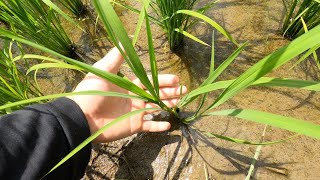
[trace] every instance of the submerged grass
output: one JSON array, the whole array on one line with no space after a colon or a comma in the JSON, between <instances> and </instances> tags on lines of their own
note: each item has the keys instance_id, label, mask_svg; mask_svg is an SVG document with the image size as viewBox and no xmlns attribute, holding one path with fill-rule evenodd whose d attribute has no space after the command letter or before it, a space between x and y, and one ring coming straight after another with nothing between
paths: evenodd
<instances>
[{"instance_id":1,"label":"submerged grass","mask_svg":"<svg viewBox=\"0 0 320 180\"><path fill-rule=\"evenodd\" d=\"M206 101L206 94L216 90L225 89L212 103L207 106L201 103L197 111L192 115L186 118L182 118L176 110L167 107L159 98L159 90L157 77L158 73L152 40L152 36L150 28L149 16L145 16L146 22L152 78L150 81L137 53L134 48L131 41L122 24L109 1L101 0L93 0L94 5L99 16L104 25L107 32L114 45L118 47L127 63L133 72L140 80L143 85L150 93L148 93L125 78L103 71L81 62L69 58L41 45L37 44L6 30L0 29L0 36L4 38L10 38L56 56L78 68L97 75L137 95L131 96L108 92L87 92L93 94L109 96L114 96L126 98L136 98L157 104L163 110L172 113L183 126L193 128L189 123L207 116L224 116L235 117L288 130L300 134L315 138L320 139L320 125L297 119L251 109L231 109L217 110L217 107L251 86L280 86L292 88L298 88L317 92L320 91L320 82L310 81L264 77L265 75L281 66L302 53L318 45L320 40L320 25L317 26L290 43L290 44L279 49L261 60L246 71L237 78L233 80L216 82L217 78L232 63L245 47L247 43L243 44L233 53L217 68L214 67L214 56L212 57L211 62L210 72L207 79L196 89L184 96L178 104L178 108L182 109L197 98L202 98L202 102ZM82 143L56 165L50 172L66 161L87 144L113 124L139 112L147 110L143 109L136 112L132 112L118 118L114 121L101 129ZM203 132L206 136L219 138L238 143L256 145L264 145L282 142L283 140L271 142L253 142L220 135L213 132ZM14 104L4 106L0 106L0 110L7 108L14 107ZM29 103L33 101L32 99L19 104ZM74 92L67 95L79 95ZM186 10L183 10L182 12L190 13ZM123 47L123 51L120 46L119 41ZM84 96L86 92L82 92ZM62 95L55 95L57 97ZM50 98L54 97L53 94ZM214 49L212 51L214 55Z\"/></svg>"},{"instance_id":2,"label":"submerged grass","mask_svg":"<svg viewBox=\"0 0 320 180\"><path fill-rule=\"evenodd\" d=\"M37 87L35 83L30 80L29 76L25 76L25 73L23 72L23 68L19 67L16 62L14 62L12 51L13 42L6 41L4 44L4 48L0 52L0 106L14 102L25 100L31 98L37 97L42 95L40 91ZM11 111L21 109L23 106L31 104L29 102L28 104L24 104L0 110L0 114L10 113ZM26 60L24 63L26 68L28 67L28 63ZM41 102L40 100L36 102Z\"/></svg>"},{"instance_id":3,"label":"submerged grass","mask_svg":"<svg viewBox=\"0 0 320 180\"><path fill-rule=\"evenodd\" d=\"M320 1L318 0L283 0L284 5L285 3L286 10L286 14L284 22L282 29L284 35L291 39L297 38L298 37L305 33L304 27L302 20L303 19L304 20L306 25L309 30L315 27L320 24Z\"/></svg>"},{"instance_id":4,"label":"submerged grass","mask_svg":"<svg viewBox=\"0 0 320 180\"><path fill-rule=\"evenodd\" d=\"M58 17L55 12L40 0L0 0L0 18L7 23L10 27L11 31L26 38L30 39L35 42L66 56L71 57L76 57L75 50L75 46L70 39L64 30Z\"/></svg>"}]
</instances>

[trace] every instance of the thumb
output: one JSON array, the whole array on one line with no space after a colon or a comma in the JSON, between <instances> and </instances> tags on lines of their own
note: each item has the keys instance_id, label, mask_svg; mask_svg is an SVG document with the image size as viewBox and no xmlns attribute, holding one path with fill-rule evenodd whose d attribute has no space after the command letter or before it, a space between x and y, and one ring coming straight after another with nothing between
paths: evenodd
<instances>
[{"instance_id":1,"label":"thumb","mask_svg":"<svg viewBox=\"0 0 320 180\"><path fill-rule=\"evenodd\" d=\"M116 74L118 71L120 67L124 60L124 59L119 50L115 47L108 52L106 56L99 61L94 64L93 66L99 69L103 70Z\"/></svg>"}]
</instances>

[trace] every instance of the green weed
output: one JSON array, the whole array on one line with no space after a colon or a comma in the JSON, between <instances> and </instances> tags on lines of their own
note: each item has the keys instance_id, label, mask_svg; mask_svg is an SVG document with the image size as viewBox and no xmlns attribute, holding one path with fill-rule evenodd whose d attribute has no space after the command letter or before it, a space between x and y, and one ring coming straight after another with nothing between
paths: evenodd
<instances>
[{"instance_id":1,"label":"green weed","mask_svg":"<svg viewBox=\"0 0 320 180\"><path fill-rule=\"evenodd\" d=\"M75 50L75 46L69 38L64 30L58 17L54 11L46 5L40 0L0 0L0 18L8 24L9 24L11 30L18 35L20 35L59 53L71 57L76 57Z\"/></svg>"},{"instance_id":2,"label":"green weed","mask_svg":"<svg viewBox=\"0 0 320 180\"><path fill-rule=\"evenodd\" d=\"M300 20L302 19L304 20L306 25L309 30L315 27L320 24L320 1L318 0L291 0L287 1L283 0L283 2L286 8L286 13L285 18L282 29L284 35L291 39L293 39L305 33L303 22Z\"/></svg>"},{"instance_id":3,"label":"green weed","mask_svg":"<svg viewBox=\"0 0 320 180\"><path fill-rule=\"evenodd\" d=\"M0 106L14 102L25 100L31 98L37 97L42 95L40 91L37 87L35 83L30 80L29 76L25 76L24 69L17 64L14 60L12 50L13 42L6 41L3 48L0 52ZM31 104L29 103L13 107L0 110L0 114L10 113L11 111L21 109L23 106ZM26 60L23 65L28 68L28 62ZM41 102L40 100L36 102Z\"/></svg>"},{"instance_id":4,"label":"green weed","mask_svg":"<svg viewBox=\"0 0 320 180\"><path fill-rule=\"evenodd\" d=\"M114 1L114 3L134 12L140 14L140 16L136 32L134 38L133 43L134 45L137 40L144 17L147 15L150 19L152 21L163 29L166 34L169 44L170 49L173 51L177 49L181 46L183 41L183 37L186 36L202 44L209 46L209 45L196 37L187 32L191 27L199 21L199 19L203 20L211 25L219 31L224 35L230 40L236 44L237 44L227 32L219 25L215 22L203 15L204 13L214 5L216 1L208 4L194 11L191 11L194 7L198 0L179 0L175 1L165 0L158 0L152 1L148 0L144 0L142 10L138 10L124 3ZM144 12L144 8L149 9L147 8L151 7L155 16L152 16L146 12Z\"/></svg>"},{"instance_id":5,"label":"green weed","mask_svg":"<svg viewBox=\"0 0 320 180\"><path fill-rule=\"evenodd\" d=\"M80 0L57 0L57 2L58 2L62 5L70 12L78 18L80 18L84 15L86 11L86 7L82 1Z\"/></svg>"}]
</instances>

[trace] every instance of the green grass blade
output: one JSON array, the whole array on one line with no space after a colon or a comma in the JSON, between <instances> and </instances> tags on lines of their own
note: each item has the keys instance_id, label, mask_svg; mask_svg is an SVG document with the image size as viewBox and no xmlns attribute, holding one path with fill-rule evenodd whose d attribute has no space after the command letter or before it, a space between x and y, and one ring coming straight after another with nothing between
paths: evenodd
<instances>
[{"instance_id":1,"label":"green grass blade","mask_svg":"<svg viewBox=\"0 0 320 180\"><path fill-rule=\"evenodd\" d=\"M38 55L30 54L23 54L25 55L18 56L14 58L13 57L13 62L24 59L35 59L44 60L52 62L54 62L58 63L63 61L56 59L50 57Z\"/></svg>"},{"instance_id":2,"label":"green grass blade","mask_svg":"<svg viewBox=\"0 0 320 180\"><path fill-rule=\"evenodd\" d=\"M81 71L84 69L77 67L79 66L72 65L65 63L40 63L42 64L35 65L28 69L28 70L26 74L27 74L33 71L41 69L58 68L67 69L71 69Z\"/></svg>"},{"instance_id":3,"label":"green grass blade","mask_svg":"<svg viewBox=\"0 0 320 180\"><path fill-rule=\"evenodd\" d=\"M260 142L254 142L246 140L240 139L235 138L221 135L213 133L205 132L201 132L204 134L209 137L213 138L217 138L228 141L235 143L251 145L262 145L260 146L267 145L271 145L281 143L289 140L295 137L298 135L292 136L288 138L283 139L274 141Z\"/></svg>"},{"instance_id":4,"label":"green grass blade","mask_svg":"<svg viewBox=\"0 0 320 180\"><path fill-rule=\"evenodd\" d=\"M215 35L213 30L212 34L212 38L211 51L211 60L210 67L209 76L210 76L214 73L215 69Z\"/></svg>"},{"instance_id":5,"label":"green grass blade","mask_svg":"<svg viewBox=\"0 0 320 180\"><path fill-rule=\"evenodd\" d=\"M251 86L272 86L281 87L298 88L311 91L315 91L319 92L320 90L320 83L316 81L297 80L293 79L278 78L266 77L262 77L256 81L251 84ZM216 90L228 88L233 82L234 84L235 80L229 80L227 81L221 81L201 87L198 88L192 91L188 94L183 97L180 102L178 107L180 107L184 106L190 102L194 97L198 97L199 95L211 92Z\"/></svg>"},{"instance_id":6,"label":"green grass blade","mask_svg":"<svg viewBox=\"0 0 320 180\"><path fill-rule=\"evenodd\" d=\"M44 177L49 174L65 162L73 156L87 145L91 142L108 129L114 125L134 115L147 111L156 110L161 110L158 108L144 108L146 109L142 109L130 112L115 119L111 122L106 125L97 131L80 144L74 149L57 164L47 173Z\"/></svg>"},{"instance_id":7,"label":"green grass blade","mask_svg":"<svg viewBox=\"0 0 320 180\"><path fill-rule=\"evenodd\" d=\"M114 1L114 5L115 4L119 6L129 10L137 14L140 14L141 12L141 11L132 7L121 2L118 2ZM162 23L160 21L153 17L149 15L148 14L149 19L154 23L159 24L157 25L162 26Z\"/></svg>"},{"instance_id":8,"label":"green grass blade","mask_svg":"<svg viewBox=\"0 0 320 180\"><path fill-rule=\"evenodd\" d=\"M141 10L139 15L139 19L135 30L134 37L132 41L133 46L135 46L136 43L138 39L143 23L144 19L145 18L147 13L143 10L146 9L146 11L148 10L150 2L150 0L147 0L147 1L143 3L143 6Z\"/></svg>"},{"instance_id":9,"label":"green grass blade","mask_svg":"<svg viewBox=\"0 0 320 180\"><path fill-rule=\"evenodd\" d=\"M37 97L28 99L7 104L0 106L0 110L4 110L5 109L14 107L27 104L31 104L32 103L41 101L46 100L54 99L62 97L70 96L83 95L91 95L108 96L125 98L140 99L138 100L148 101L148 99L138 96L131 95L113 92L97 91L82 91L80 92L76 92L66 93L56 94L44 96Z\"/></svg>"},{"instance_id":10,"label":"green grass blade","mask_svg":"<svg viewBox=\"0 0 320 180\"><path fill-rule=\"evenodd\" d=\"M223 103L232 97L240 92L247 87L252 83L268 73L276 69L289 61L300 54L309 49L319 44L320 38L320 25L319 25L298 38L290 43L290 44L279 49L273 53L267 56L254 65L241 75L224 91L208 109L208 110L216 107Z\"/></svg>"},{"instance_id":11,"label":"green grass blade","mask_svg":"<svg viewBox=\"0 0 320 180\"><path fill-rule=\"evenodd\" d=\"M223 29L220 25L208 17L200 13L189 10L180 10L175 13L177 14L185 14L201 19L206 22L210 24L210 25L216 29L227 38L231 41L238 46L238 44L227 31Z\"/></svg>"},{"instance_id":12,"label":"green grass blade","mask_svg":"<svg viewBox=\"0 0 320 180\"><path fill-rule=\"evenodd\" d=\"M0 37L4 37L6 38L13 39L19 42L33 47L53 55L60 58L69 63L77 66L85 70L105 79L106 79L112 83L117 84L118 86L128 90L136 94L149 99L152 101L156 100L151 95L147 93L142 89L130 81L120 77L114 74L98 69L86 64L72 59L67 57L47 48L18 36L6 30L0 28Z\"/></svg>"},{"instance_id":13,"label":"green grass blade","mask_svg":"<svg viewBox=\"0 0 320 180\"><path fill-rule=\"evenodd\" d=\"M227 109L229 110L224 110L208 113L207 112L206 116L227 116L239 118L259 123L264 124L270 125L276 127L294 132L314 138L320 139L320 125L312 123L298 119L292 118L265 112L255 110L243 109Z\"/></svg>"},{"instance_id":14,"label":"green grass blade","mask_svg":"<svg viewBox=\"0 0 320 180\"><path fill-rule=\"evenodd\" d=\"M211 46L198 38L187 32L181 29L176 28L175 31L180 33L189 38L197 42L206 46Z\"/></svg>"},{"instance_id":15,"label":"green grass blade","mask_svg":"<svg viewBox=\"0 0 320 180\"><path fill-rule=\"evenodd\" d=\"M315 50L313 53L312 52L315 61L319 69L320 69L320 64ZM301 22L302 22L305 33L309 31L307 26L302 16L301 18Z\"/></svg>"},{"instance_id":16,"label":"green grass blade","mask_svg":"<svg viewBox=\"0 0 320 180\"><path fill-rule=\"evenodd\" d=\"M101 0L93 0L93 3L97 12L105 27L111 39L121 52L126 61L135 75L139 78L141 82L151 94L155 97L157 97L156 93L151 83L141 62L135 50L127 33L120 20L109 1ZM126 53L123 52L121 46L120 48L119 41L122 46Z\"/></svg>"},{"instance_id":17,"label":"green grass blade","mask_svg":"<svg viewBox=\"0 0 320 180\"><path fill-rule=\"evenodd\" d=\"M159 89L158 72L156 60L154 48L152 36L150 24L148 16L146 16L146 28L147 32L148 44L150 60L150 65L152 74L153 84L156 94L158 99L160 99L159 93ZM145 14L147 13L145 9Z\"/></svg>"},{"instance_id":18,"label":"green grass blade","mask_svg":"<svg viewBox=\"0 0 320 180\"><path fill-rule=\"evenodd\" d=\"M235 59L243 50L247 45L249 43L244 43L225 60L211 75L199 86L204 86L210 84L216 80L221 74Z\"/></svg>"},{"instance_id":19,"label":"green grass blade","mask_svg":"<svg viewBox=\"0 0 320 180\"><path fill-rule=\"evenodd\" d=\"M289 70L290 70L299 64L307 58L312 54L318 49L320 48L320 44L317 45L310 49L300 57L300 59L296 62L295 63ZM319 62L318 58L317 60L316 58L316 62Z\"/></svg>"},{"instance_id":20,"label":"green grass blade","mask_svg":"<svg viewBox=\"0 0 320 180\"><path fill-rule=\"evenodd\" d=\"M58 13L65 19L72 24L83 31L85 30L83 29L82 29L78 23L77 23L65 13L57 6L50 0L42 0L45 4L54 10Z\"/></svg>"}]
</instances>

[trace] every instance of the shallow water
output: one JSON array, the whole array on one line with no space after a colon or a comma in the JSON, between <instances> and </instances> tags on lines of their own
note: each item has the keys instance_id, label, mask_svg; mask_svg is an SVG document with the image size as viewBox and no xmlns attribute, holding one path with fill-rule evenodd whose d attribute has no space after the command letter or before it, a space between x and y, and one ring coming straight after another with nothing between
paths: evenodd
<instances>
[{"instance_id":1,"label":"shallow water","mask_svg":"<svg viewBox=\"0 0 320 180\"><path fill-rule=\"evenodd\" d=\"M210 179L244 179L246 175L257 146L241 145L216 139L208 139L192 130L188 136L187 130L183 129L167 133L142 133L117 142L99 145L94 147L91 160L87 170L86 179L205 179L205 172L203 168L207 167ZM289 42L283 39L279 30L283 14L282 1L276 0L267 1L263 0L222 0L206 14L218 22L226 28L238 42L243 43L249 40L249 46L222 75L219 80L234 79L261 58ZM316 179L320 178L319 156L320 141L301 136L284 143L263 147L256 165L256 169L253 179ZM259 88L248 89L218 108L222 109L237 108L250 108L308 120L319 124L320 110L320 94L300 90L284 88ZM211 49L185 38L184 47L175 54L171 53L162 30L153 24L152 28L159 67L162 73L173 73L179 75L182 83L192 90L208 76ZM198 121L193 125L202 130L253 141L260 141L264 125L257 124L233 118L217 117L213 118L204 118ZM105 35L102 27L92 25L96 17L92 16L82 22L86 27L86 33L71 27L67 30L73 33L72 38L79 48L79 53L89 64L103 57L111 45L107 40L97 41ZM46 94L66 91L70 91L80 80L83 75L67 70L51 70L43 73L43 77L38 77ZM309 62L305 62L288 72L292 64L288 64L268 75L276 77L318 80L320 75L314 65ZM220 65L237 47L216 32L215 41L215 52L216 66ZM130 35L133 35L138 16L120 8L117 10ZM198 23L191 32L206 42L211 43L212 29L204 23ZM268 126L264 140L269 141L289 137L293 133ZM145 32L143 30L136 48L147 69L149 69ZM212 102L219 92L210 94L206 103ZM185 111L192 111L197 107L197 103L192 103ZM130 71L124 67L120 70L128 75L132 75ZM170 118L162 112L156 118ZM201 0L199 5L204 4L209 0ZM191 138L181 138L182 134Z\"/></svg>"}]
</instances>

